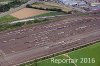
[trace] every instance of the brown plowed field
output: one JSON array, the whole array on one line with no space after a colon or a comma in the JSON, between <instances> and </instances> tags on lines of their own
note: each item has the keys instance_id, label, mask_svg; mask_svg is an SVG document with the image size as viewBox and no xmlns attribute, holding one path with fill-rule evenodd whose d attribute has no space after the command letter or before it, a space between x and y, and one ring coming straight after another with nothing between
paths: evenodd
<instances>
[{"instance_id":1,"label":"brown plowed field","mask_svg":"<svg viewBox=\"0 0 100 66\"><path fill-rule=\"evenodd\" d=\"M29 8L24 8L20 10L11 14L10 15L15 17L19 19L22 19L34 16L46 13L48 13L48 11L40 10Z\"/></svg>"}]
</instances>

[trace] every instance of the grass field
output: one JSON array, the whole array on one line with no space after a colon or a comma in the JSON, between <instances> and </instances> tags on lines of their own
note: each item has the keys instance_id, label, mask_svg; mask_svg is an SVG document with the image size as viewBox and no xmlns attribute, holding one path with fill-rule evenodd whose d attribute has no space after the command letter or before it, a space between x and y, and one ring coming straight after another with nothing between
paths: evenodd
<instances>
[{"instance_id":1,"label":"grass field","mask_svg":"<svg viewBox=\"0 0 100 66\"><path fill-rule=\"evenodd\" d=\"M71 64L67 63L60 63L62 64L53 63L52 64L51 59L47 59L42 61L40 61L36 63L33 62L21 65L19 66L100 66L100 58L99 60L100 56L100 42L99 42L95 44L81 49L73 51L74 52L71 52L64 54L54 57L56 59L66 59L64 58L68 59L69 58L74 59L78 59L77 63L69 63ZM89 59L90 57L90 61L88 60L87 63L79 63L81 62L80 58L88 58ZM95 63L93 63L92 64L92 60L94 62L95 60ZM89 62L90 62L91 62L90 64ZM93 58L95 59L92 59Z\"/></svg>"},{"instance_id":2,"label":"grass field","mask_svg":"<svg viewBox=\"0 0 100 66\"><path fill-rule=\"evenodd\" d=\"M100 66L100 58L99 60L100 56L100 42L98 43L97 43L94 45L92 45L88 47L81 49L77 50L73 52L68 53L68 54L71 58L75 58L79 59L79 62L75 64L78 66ZM88 59L87 63L83 63L85 62L81 63L82 59L81 61L82 57L83 59L87 58ZM92 58L96 59L95 60L95 63L93 63L92 62ZM91 58L90 61L89 63L89 58ZM94 59L93 61L94 62Z\"/></svg>"},{"instance_id":3,"label":"grass field","mask_svg":"<svg viewBox=\"0 0 100 66\"><path fill-rule=\"evenodd\" d=\"M69 64L63 63L59 63L61 64L55 63L54 64L51 60L51 58L49 59L45 59L47 60L40 61L36 63L29 63L21 65L22 66L74 66L74 64L71 64L67 63ZM68 57L63 56L65 55L60 55L53 58L56 59L61 59L65 58L68 59Z\"/></svg>"},{"instance_id":4,"label":"grass field","mask_svg":"<svg viewBox=\"0 0 100 66\"><path fill-rule=\"evenodd\" d=\"M7 15L8 16L0 17L0 24L3 23L10 22L16 20L17 20L17 18Z\"/></svg>"}]
</instances>

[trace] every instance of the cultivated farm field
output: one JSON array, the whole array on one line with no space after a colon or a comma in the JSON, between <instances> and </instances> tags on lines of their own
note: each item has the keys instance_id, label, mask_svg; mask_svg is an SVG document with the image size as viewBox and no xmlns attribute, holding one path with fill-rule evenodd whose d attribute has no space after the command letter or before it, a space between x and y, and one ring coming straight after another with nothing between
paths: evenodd
<instances>
[{"instance_id":1,"label":"cultivated farm field","mask_svg":"<svg viewBox=\"0 0 100 66\"><path fill-rule=\"evenodd\" d=\"M29 8L24 8L20 10L11 14L10 15L19 19L22 19L30 17L35 16L46 13L48 13L48 11L40 10Z\"/></svg>"}]
</instances>

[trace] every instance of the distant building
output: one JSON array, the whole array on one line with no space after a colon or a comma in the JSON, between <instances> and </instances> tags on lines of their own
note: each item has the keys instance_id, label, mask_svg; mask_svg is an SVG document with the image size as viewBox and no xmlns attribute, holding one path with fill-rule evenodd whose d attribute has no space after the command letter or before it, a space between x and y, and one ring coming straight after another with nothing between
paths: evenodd
<instances>
[{"instance_id":1,"label":"distant building","mask_svg":"<svg viewBox=\"0 0 100 66\"><path fill-rule=\"evenodd\" d=\"M93 12L100 12L100 6L91 6L90 10L91 9L90 11Z\"/></svg>"},{"instance_id":2,"label":"distant building","mask_svg":"<svg viewBox=\"0 0 100 66\"><path fill-rule=\"evenodd\" d=\"M100 0L59 0L62 1L69 1L67 2L72 1L84 1L93 3L94 2L100 2ZM42 1L60 1L58 0L39 0Z\"/></svg>"},{"instance_id":3,"label":"distant building","mask_svg":"<svg viewBox=\"0 0 100 66\"><path fill-rule=\"evenodd\" d=\"M90 3L100 2L100 0L83 0Z\"/></svg>"},{"instance_id":4,"label":"distant building","mask_svg":"<svg viewBox=\"0 0 100 66\"><path fill-rule=\"evenodd\" d=\"M86 6L86 2L83 0L58 0L64 3L65 5L78 6Z\"/></svg>"}]
</instances>

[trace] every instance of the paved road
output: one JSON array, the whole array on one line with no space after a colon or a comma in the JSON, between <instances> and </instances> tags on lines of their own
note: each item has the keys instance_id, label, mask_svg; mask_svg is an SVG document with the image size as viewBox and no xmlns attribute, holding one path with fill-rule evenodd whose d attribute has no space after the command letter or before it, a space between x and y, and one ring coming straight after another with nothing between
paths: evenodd
<instances>
[{"instance_id":1,"label":"paved road","mask_svg":"<svg viewBox=\"0 0 100 66\"><path fill-rule=\"evenodd\" d=\"M55 22L53 22L46 24L39 25L32 27L22 29L18 30L11 31L0 33L0 55L1 53L0 62L1 66L10 66L22 63L33 59L38 58L42 56L48 55L53 53L61 51L66 50L72 49L86 44L87 43L92 42L98 40L100 40L100 17L96 16L91 16L87 17L80 17L70 18L63 20Z\"/></svg>"}]
</instances>

